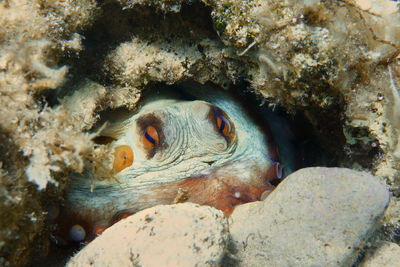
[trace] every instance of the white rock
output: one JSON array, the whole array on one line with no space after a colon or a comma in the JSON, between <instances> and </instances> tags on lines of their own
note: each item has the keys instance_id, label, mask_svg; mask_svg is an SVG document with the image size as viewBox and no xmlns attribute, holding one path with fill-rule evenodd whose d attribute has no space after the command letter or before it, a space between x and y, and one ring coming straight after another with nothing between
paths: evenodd
<instances>
[{"instance_id":1,"label":"white rock","mask_svg":"<svg viewBox=\"0 0 400 267\"><path fill-rule=\"evenodd\" d=\"M369 253L368 252L364 261L361 265L361 267L387 267L400 266L400 246L394 243L387 242L383 242L377 249L370 250Z\"/></svg>"},{"instance_id":2,"label":"white rock","mask_svg":"<svg viewBox=\"0 0 400 267\"><path fill-rule=\"evenodd\" d=\"M218 266L223 256L229 235L227 220L221 211L205 206L201 206L189 203L174 205L163 205L144 210L119 222L111 227L84 248L68 262L67 267L84 266L201 266Z\"/></svg>"},{"instance_id":3,"label":"white rock","mask_svg":"<svg viewBox=\"0 0 400 267\"><path fill-rule=\"evenodd\" d=\"M242 266L349 266L353 263L364 240L370 236L378 218L382 215L389 200L389 192L378 178L366 173L358 172L349 169L333 168L306 168L298 171L288 176L270 195L265 201L251 203L237 207L230 218L230 231L237 250L237 256Z\"/></svg>"}]
</instances>

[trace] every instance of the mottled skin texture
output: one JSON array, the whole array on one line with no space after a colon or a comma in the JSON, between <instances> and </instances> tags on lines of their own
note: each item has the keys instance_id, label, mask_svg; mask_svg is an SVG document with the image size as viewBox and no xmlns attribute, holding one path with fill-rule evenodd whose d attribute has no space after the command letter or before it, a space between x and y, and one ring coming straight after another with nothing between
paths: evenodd
<instances>
[{"instance_id":1,"label":"mottled skin texture","mask_svg":"<svg viewBox=\"0 0 400 267\"><path fill-rule=\"evenodd\" d=\"M126 215L159 204L170 204L174 202L186 201L213 206L222 210L226 215L230 214L236 205L260 199L263 192L274 188L269 182L279 176L279 166L276 148L273 144L272 137L263 132L246 114L241 105L225 94L215 93L203 98L208 101L199 100L191 101L167 99L154 100L144 105L139 111L127 120L111 126L102 133L117 140L108 145L113 149L122 145L127 145L133 149L133 164L114 175L120 183L110 180L94 180L94 191L90 192L91 183L89 179L78 176L73 178L68 194L61 221L59 234L64 240L68 240L68 233L72 225L78 224L85 228L87 241ZM143 145L143 135L150 124L158 131L159 142L153 149ZM228 128L223 135L218 127L217 116L225 117Z\"/></svg>"}]
</instances>

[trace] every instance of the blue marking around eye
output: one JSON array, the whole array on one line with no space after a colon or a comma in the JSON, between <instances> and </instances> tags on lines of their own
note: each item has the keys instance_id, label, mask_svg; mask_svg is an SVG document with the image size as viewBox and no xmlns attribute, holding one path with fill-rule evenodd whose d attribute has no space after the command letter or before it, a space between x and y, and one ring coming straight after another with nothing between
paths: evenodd
<instances>
[{"instance_id":1,"label":"blue marking around eye","mask_svg":"<svg viewBox=\"0 0 400 267\"><path fill-rule=\"evenodd\" d=\"M156 142L147 132L146 130L145 135L146 139L151 143L154 145L156 144Z\"/></svg>"}]
</instances>

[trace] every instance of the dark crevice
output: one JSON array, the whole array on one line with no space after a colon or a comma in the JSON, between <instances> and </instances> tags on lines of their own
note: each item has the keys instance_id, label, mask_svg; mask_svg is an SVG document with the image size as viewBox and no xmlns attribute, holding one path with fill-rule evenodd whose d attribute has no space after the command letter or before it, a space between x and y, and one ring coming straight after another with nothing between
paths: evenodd
<instances>
[{"instance_id":1,"label":"dark crevice","mask_svg":"<svg viewBox=\"0 0 400 267\"><path fill-rule=\"evenodd\" d=\"M324 146L324 140L320 138L319 134L302 111L293 112L289 112L284 108L271 101L267 101L256 94L252 92L249 85L244 82L239 86L234 89L234 93L242 100L240 100L253 117L256 116L258 121L264 125L268 124L277 143L280 156L286 158L286 164L291 165L291 171L306 167L319 166L337 166L338 162L337 158L331 158L330 150ZM335 131L334 126L330 130Z\"/></svg>"}]
</instances>

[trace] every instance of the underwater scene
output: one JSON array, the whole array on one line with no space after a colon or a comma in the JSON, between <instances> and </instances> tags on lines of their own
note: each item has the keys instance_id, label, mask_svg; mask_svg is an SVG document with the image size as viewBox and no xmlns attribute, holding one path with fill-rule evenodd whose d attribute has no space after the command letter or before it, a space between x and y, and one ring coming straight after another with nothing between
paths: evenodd
<instances>
[{"instance_id":1,"label":"underwater scene","mask_svg":"<svg viewBox=\"0 0 400 267\"><path fill-rule=\"evenodd\" d=\"M390 0L8 0L0 2L0 266L343 266L398 266L400 261L400 2Z\"/></svg>"}]
</instances>

